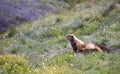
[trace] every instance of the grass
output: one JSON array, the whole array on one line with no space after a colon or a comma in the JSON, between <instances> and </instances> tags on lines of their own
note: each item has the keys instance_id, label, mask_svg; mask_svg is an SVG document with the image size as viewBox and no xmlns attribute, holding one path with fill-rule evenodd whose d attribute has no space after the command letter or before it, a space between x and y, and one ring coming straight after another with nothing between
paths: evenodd
<instances>
[{"instance_id":1,"label":"grass","mask_svg":"<svg viewBox=\"0 0 120 74\"><path fill-rule=\"evenodd\" d=\"M61 74L69 73L70 71L70 74L75 73L75 74L82 73L88 74L90 71L90 74L97 74L95 73L102 74L100 73L105 74L111 73L112 74L112 72L114 73L114 72L118 74L119 71L114 69L116 69L118 69L116 68L120 66L110 65L113 63L120 64L116 58L120 57L118 56L120 55L114 55L114 56L113 58L113 54L99 53L92 53L88 55L84 56L85 55L75 54L73 56L73 53L67 52L65 53L63 53L52 58L53 59L48 60L47 65L46 64L45 62L46 67L45 68L45 72L47 68L49 70L51 70L48 72L52 72L50 71L53 70L52 73L50 73L51 74L53 73L58 74L62 72L64 72ZM113 69L116 70L111 72L110 70L113 70ZM110 60L113 59L114 59L114 61ZM56 68L57 70L55 73Z\"/></svg>"},{"instance_id":2,"label":"grass","mask_svg":"<svg viewBox=\"0 0 120 74\"><path fill-rule=\"evenodd\" d=\"M62 12L62 14L51 14L47 16L43 17L32 22L26 22L21 25L22 26L15 27L11 27L8 31L3 34L0 35L0 65L0 74L119 74L120 70L120 59L119 55L120 51L119 52L120 46L120 35L119 28L120 30L119 23L120 25L119 18L119 14L116 7L114 7L112 11L109 11L109 15L103 16L101 15L102 13L100 9L102 7L106 7L107 1L105 1L103 5L101 1L97 2L97 5L95 4L92 5L85 2L86 6L82 10L81 7L79 11L79 8L77 11L71 10L68 12ZM99 44L105 43L109 49L114 51L111 53L102 53L96 52L90 53L86 55L81 54L72 52L70 46L67 42L65 35L69 33L74 33L77 37L85 42L101 43ZM84 6L84 2L82 2L83 4ZM112 50L115 49L116 51Z\"/></svg>"},{"instance_id":3,"label":"grass","mask_svg":"<svg viewBox=\"0 0 120 74\"><path fill-rule=\"evenodd\" d=\"M1 58L0 63L1 69L0 73L3 74L12 74L21 73L25 73L29 72L31 67L26 64L27 63L24 63L28 61L24 61L26 60L22 57L15 55L11 55L7 54L9 55L0 55L0 60Z\"/></svg>"}]
</instances>

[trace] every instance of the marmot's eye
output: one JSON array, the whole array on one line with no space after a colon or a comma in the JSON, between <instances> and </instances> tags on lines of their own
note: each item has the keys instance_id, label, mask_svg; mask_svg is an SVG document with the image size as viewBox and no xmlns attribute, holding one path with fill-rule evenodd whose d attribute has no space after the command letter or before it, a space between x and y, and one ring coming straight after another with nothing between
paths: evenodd
<instances>
[{"instance_id":1,"label":"marmot's eye","mask_svg":"<svg viewBox=\"0 0 120 74\"><path fill-rule=\"evenodd\" d=\"M70 37L73 38L73 36Z\"/></svg>"}]
</instances>

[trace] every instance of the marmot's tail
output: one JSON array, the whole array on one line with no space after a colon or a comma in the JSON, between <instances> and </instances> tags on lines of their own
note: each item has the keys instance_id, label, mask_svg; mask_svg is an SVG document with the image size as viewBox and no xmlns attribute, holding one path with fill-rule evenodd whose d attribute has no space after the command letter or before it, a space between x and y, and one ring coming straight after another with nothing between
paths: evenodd
<instances>
[{"instance_id":1,"label":"marmot's tail","mask_svg":"<svg viewBox=\"0 0 120 74\"><path fill-rule=\"evenodd\" d=\"M106 46L107 45L102 45L98 44L100 45L97 44L98 48L99 47L104 51L109 53L111 51L109 50L108 49Z\"/></svg>"},{"instance_id":2,"label":"marmot's tail","mask_svg":"<svg viewBox=\"0 0 120 74\"><path fill-rule=\"evenodd\" d=\"M99 52L103 52L103 51L100 47L96 46L95 47Z\"/></svg>"}]
</instances>

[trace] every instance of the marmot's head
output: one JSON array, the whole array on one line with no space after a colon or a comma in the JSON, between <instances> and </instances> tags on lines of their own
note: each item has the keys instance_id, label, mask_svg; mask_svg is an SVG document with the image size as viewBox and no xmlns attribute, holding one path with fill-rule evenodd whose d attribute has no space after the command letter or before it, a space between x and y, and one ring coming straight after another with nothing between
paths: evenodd
<instances>
[{"instance_id":1,"label":"marmot's head","mask_svg":"<svg viewBox=\"0 0 120 74\"><path fill-rule=\"evenodd\" d=\"M73 40L75 36L72 34L67 34L66 37L67 40L72 41Z\"/></svg>"}]
</instances>

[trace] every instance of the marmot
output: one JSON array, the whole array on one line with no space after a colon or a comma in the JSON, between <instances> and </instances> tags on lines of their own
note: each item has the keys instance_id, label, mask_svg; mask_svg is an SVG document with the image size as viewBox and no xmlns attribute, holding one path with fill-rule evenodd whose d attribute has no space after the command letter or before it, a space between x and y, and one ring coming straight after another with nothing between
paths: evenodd
<instances>
[{"instance_id":1,"label":"marmot","mask_svg":"<svg viewBox=\"0 0 120 74\"><path fill-rule=\"evenodd\" d=\"M66 38L70 43L73 49L73 51L77 52L81 52L86 53L92 51L96 51L103 52L103 50L98 46L94 44L87 42L89 43L85 43L78 39L75 35L71 34L68 34L67 33Z\"/></svg>"}]
</instances>

